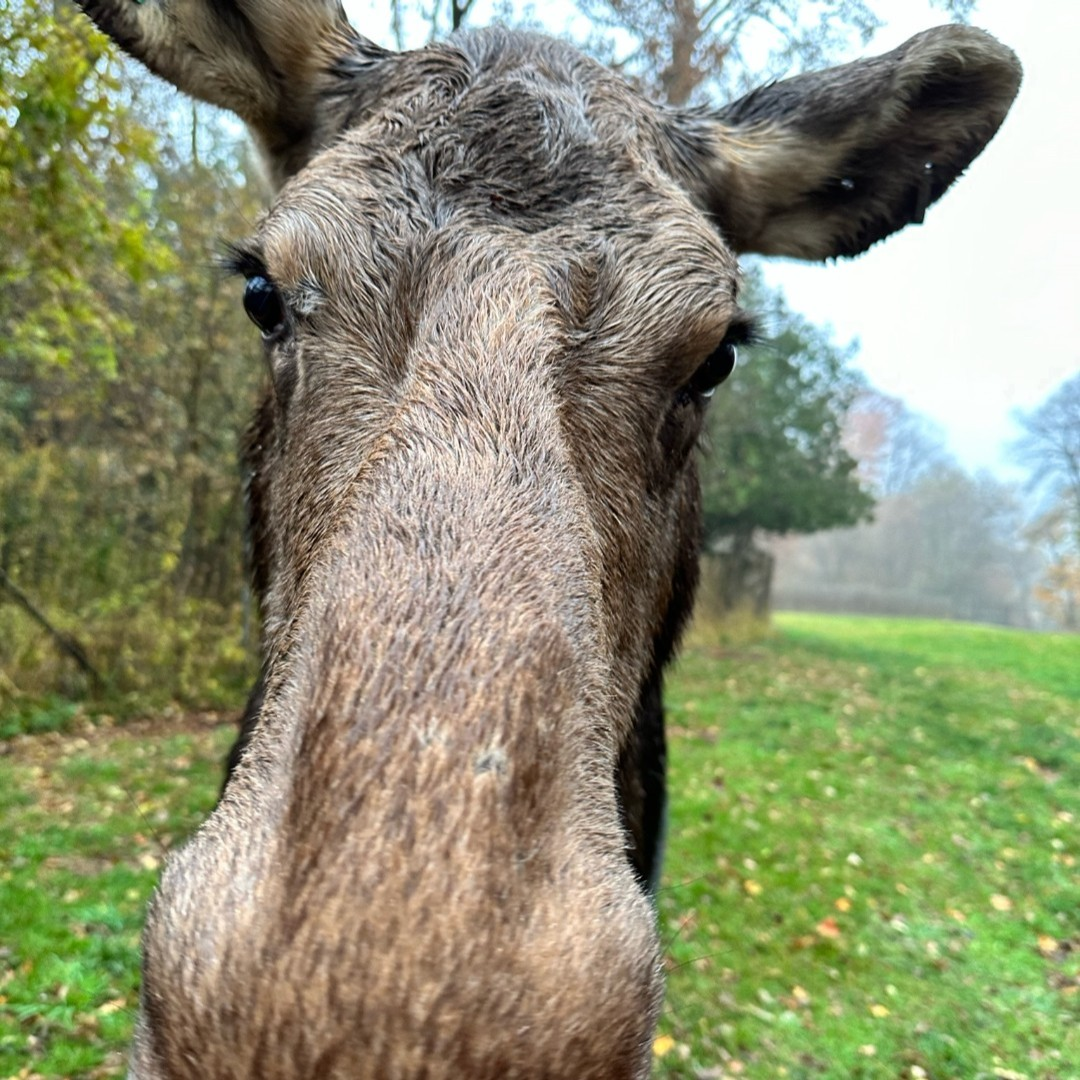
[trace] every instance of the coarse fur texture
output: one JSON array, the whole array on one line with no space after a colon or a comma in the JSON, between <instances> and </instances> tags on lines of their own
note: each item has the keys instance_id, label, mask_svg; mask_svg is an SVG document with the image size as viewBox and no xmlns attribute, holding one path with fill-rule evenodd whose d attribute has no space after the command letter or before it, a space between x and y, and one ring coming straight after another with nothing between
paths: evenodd
<instances>
[{"instance_id":1,"label":"coarse fur texture","mask_svg":"<svg viewBox=\"0 0 1080 1080\"><path fill-rule=\"evenodd\" d=\"M770 86L719 112L660 109L565 43L492 29L405 54L385 53L351 30L335 0L82 0L83 8L130 53L189 93L232 109L252 126L281 189L256 234L234 254L264 328L272 381L245 445L254 580L264 618L263 671L220 804L196 837L170 859L147 918L141 1009L130 1074L138 1079L631 1080L647 1076L663 981L650 889L659 868L664 806L663 675L691 606L701 530L695 451L715 359L746 336L735 254L752 250L820 259L859 251L923 214L996 131L1020 82L1015 56L978 30L932 30L884 57Z\"/></svg>"}]
</instances>

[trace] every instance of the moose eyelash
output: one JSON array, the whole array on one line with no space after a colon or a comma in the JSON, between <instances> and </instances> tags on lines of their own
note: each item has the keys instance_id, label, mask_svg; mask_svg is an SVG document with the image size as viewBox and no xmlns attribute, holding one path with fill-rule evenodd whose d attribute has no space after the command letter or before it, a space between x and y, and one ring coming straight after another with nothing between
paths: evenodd
<instances>
[{"instance_id":1,"label":"moose eyelash","mask_svg":"<svg viewBox=\"0 0 1080 1080\"><path fill-rule=\"evenodd\" d=\"M738 310L729 323L724 343L736 346L749 346L760 344L764 339L762 324L758 318L746 311Z\"/></svg>"},{"instance_id":2,"label":"moose eyelash","mask_svg":"<svg viewBox=\"0 0 1080 1080\"><path fill-rule=\"evenodd\" d=\"M239 244L228 243L220 259L220 266L225 273L231 276L240 276L246 278L260 276L271 280L265 261L256 249Z\"/></svg>"}]
</instances>

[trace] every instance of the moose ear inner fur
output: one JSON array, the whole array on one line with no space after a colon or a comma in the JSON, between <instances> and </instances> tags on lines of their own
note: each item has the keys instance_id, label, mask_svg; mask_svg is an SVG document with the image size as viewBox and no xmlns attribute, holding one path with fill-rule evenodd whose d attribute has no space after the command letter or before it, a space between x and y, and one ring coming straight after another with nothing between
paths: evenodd
<instances>
[{"instance_id":1,"label":"moose ear inner fur","mask_svg":"<svg viewBox=\"0 0 1080 1080\"><path fill-rule=\"evenodd\" d=\"M736 251L816 260L856 255L906 225L921 222L927 208L958 178L998 130L1019 88L1022 70L1014 53L984 31L962 26L948 26L921 33L890 53L825 71L805 74L759 88L721 110L682 110L672 114L667 130L678 174Z\"/></svg>"},{"instance_id":2,"label":"moose ear inner fur","mask_svg":"<svg viewBox=\"0 0 1080 1080\"><path fill-rule=\"evenodd\" d=\"M189 3L180 14L176 3L147 2L118 4L109 0L77 0L84 11L130 55L186 94L233 112L248 124L266 157L275 187L300 169L313 154L340 129L347 99L336 108L326 106L344 82L389 53L361 36L350 25L339 0L234 0L228 3Z\"/></svg>"}]
</instances>

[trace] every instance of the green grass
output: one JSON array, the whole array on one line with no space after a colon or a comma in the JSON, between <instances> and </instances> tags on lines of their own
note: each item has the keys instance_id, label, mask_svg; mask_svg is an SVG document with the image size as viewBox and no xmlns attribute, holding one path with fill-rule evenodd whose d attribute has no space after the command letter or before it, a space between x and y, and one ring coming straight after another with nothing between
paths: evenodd
<instances>
[{"instance_id":1,"label":"green grass","mask_svg":"<svg viewBox=\"0 0 1080 1080\"><path fill-rule=\"evenodd\" d=\"M672 679L672 815L667 882L660 904L671 955L668 1004L658 1044L660 1076L773 1078L1025 1077L1076 1080L1080 1072L1080 638L1038 636L958 624L784 615L774 639L739 651L707 649L701 632Z\"/></svg>"},{"instance_id":2,"label":"green grass","mask_svg":"<svg viewBox=\"0 0 1080 1080\"><path fill-rule=\"evenodd\" d=\"M1040 636L945 623L784 615L776 633L757 643L734 645L699 628L670 685L672 808L666 879L659 903L669 962L668 1002L656 1046L658 1078L881 1078L1080 1080L1080 638ZM137 926L163 850L190 831L213 802L232 727L173 720L154 725L19 737L0 758L0 1076L119 1077L137 994Z\"/></svg>"},{"instance_id":3,"label":"green grass","mask_svg":"<svg viewBox=\"0 0 1080 1080\"><path fill-rule=\"evenodd\" d=\"M138 939L145 903L157 875L164 849L193 829L213 804L223 758L235 729L229 726L199 724L184 732L175 720L155 726L89 729L80 734L24 736L2 745L9 752L0 758L0 1077L122 1077L122 1051L130 1037L138 980Z\"/></svg>"}]
</instances>

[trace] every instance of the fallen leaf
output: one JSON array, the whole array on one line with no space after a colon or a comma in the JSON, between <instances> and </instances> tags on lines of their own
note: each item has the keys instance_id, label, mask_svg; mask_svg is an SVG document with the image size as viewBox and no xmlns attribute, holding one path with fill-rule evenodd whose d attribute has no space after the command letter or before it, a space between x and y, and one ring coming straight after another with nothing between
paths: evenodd
<instances>
[{"instance_id":1,"label":"fallen leaf","mask_svg":"<svg viewBox=\"0 0 1080 1080\"><path fill-rule=\"evenodd\" d=\"M991 906L997 911L1002 912L1006 912L1011 911L1013 906L1012 902L1008 897L1001 894L993 894L990 899Z\"/></svg>"},{"instance_id":2,"label":"fallen leaf","mask_svg":"<svg viewBox=\"0 0 1080 1080\"><path fill-rule=\"evenodd\" d=\"M826 939L835 940L840 938L842 934L841 930L836 920L831 917L827 917L818 923L815 929L818 935Z\"/></svg>"},{"instance_id":3,"label":"fallen leaf","mask_svg":"<svg viewBox=\"0 0 1080 1080\"><path fill-rule=\"evenodd\" d=\"M1055 938L1049 935L1041 934L1038 938L1038 948L1040 953L1044 956L1053 956L1058 950L1059 944Z\"/></svg>"},{"instance_id":4,"label":"fallen leaf","mask_svg":"<svg viewBox=\"0 0 1080 1080\"><path fill-rule=\"evenodd\" d=\"M675 1046L675 1041L673 1037L669 1035L661 1035L654 1040L653 1047L653 1053L655 1058L662 1058L668 1054Z\"/></svg>"},{"instance_id":5,"label":"fallen leaf","mask_svg":"<svg viewBox=\"0 0 1080 1080\"><path fill-rule=\"evenodd\" d=\"M877 1052L876 1046L872 1044L864 1044L859 1047L859 1052L862 1056L869 1057L874 1057Z\"/></svg>"},{"instance_id":6,"label":"fallen leaf","mask_svg":"<svg viewBox=\"0 0 1080 1080\"><path fill-rule=\"evenodd\" d=\"M763 886L755 880L751 879L746 879L743 884L744 889L748 895L755 897L759 895L763 892Z\"/></svg>"},{"instance_id":7,"label":"fallen leaf","mask_svg":"<svg viewBox=\"0 0 1080 1080\"><path fill-rule=\"evenodd\" d=\"M888 1017L890 1014L890 1010L885 1006L879 1003L875 1003L868 1008L872 1016L876 1018L881 1019Z\"/></svg>"},{"instance_id":8,"label":"fallen leaf","mask_svg":"<svg viewBox=\"0 0 1080 1080\"><path fill-rule=\"evenodd\" d=\"M845 897L841 897L836 900L834 905L837 910L844 913L849 912L852 907L851 901Z\"/></svg>"}]
</instances>

